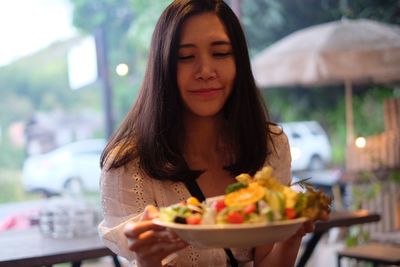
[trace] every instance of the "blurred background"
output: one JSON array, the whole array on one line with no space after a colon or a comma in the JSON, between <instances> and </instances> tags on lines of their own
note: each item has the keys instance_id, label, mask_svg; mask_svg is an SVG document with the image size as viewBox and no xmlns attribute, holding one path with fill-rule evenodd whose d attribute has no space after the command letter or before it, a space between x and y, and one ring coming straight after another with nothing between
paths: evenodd
<instances>
[{"instance_id":1,"label":"blurred background","mask_svg":"<svg viewBox=\"0 0 400 267\"><path fill-rule=\"evenodd\" d=\"M2 35L2 48L0 52L0 98L2 102L0 109L0 189L0 202L20 201L29 198L21 181L22 168L27 158L46 153L71 142L87 139L106 139L127 112L135 99L143 76L151 36L156 20L169 1L157 0L148 1L132 0L101 1L67 0L5 0L0 2L0 31ZM396 24L400 23L400 3L395 0L376 1L368 0L319 0L285 1L263 0L242 1L238 0L229 2L242 21L252 58L279 39L297 30L310 26L343 18L365 18ZM273 119L278 122L301 121L317 121L324 130L331 146L331 159L327 164L340 168L345 167L345 113L343 84L335 86L275 88L261 89ZM353 87L353 99L355 136L365 136L379 133L384 130L383 99L399 96L400 90L394 86L380 85L362 85ZM41 159L33 165L42 164L41 171L59 163ZM100 143L96 153L102 149Z\"/></svg>"},{"instance_id":2,"label":"blurred background","mask_svg":"<svg viewBox=\"0 0 400 267\"><path fill-rule=\"evenodd\" d=\"M107 139L129 110L137 95L144 73L152 31L161 12L172 1L158 0L1 0L0 5L0 32L1 36L0 63L0 199L0 222L17 209L34 201L78 191L91 199L98 200L99 157ZM302 158L303 163L294 164L294 177L305 178L311 176L320 178L320 183L329 187L338 181L346 169L346 139L345 92L343 84L323 86L290 86L284 89L278 87L260 88L273 120L283 124L288 133L294 155ZM332 21L363 18L393 24L400 25L400 0L232 0L228 2L236 12L244 28L252 59L278 40L296 31L310 26ZM385 131L384 118L384 100L400 97L400 87L395 84L362 84L353 86L354 137L377 135ZM373 193L379 190L378 186L371 189Z\"/></svg>"}]
</instances>

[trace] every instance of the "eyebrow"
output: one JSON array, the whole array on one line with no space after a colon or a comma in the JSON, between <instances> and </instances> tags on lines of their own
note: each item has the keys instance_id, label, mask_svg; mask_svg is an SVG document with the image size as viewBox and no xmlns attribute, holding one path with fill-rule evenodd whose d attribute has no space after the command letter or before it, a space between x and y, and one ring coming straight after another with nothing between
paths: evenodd
<instances>
[{"instance_id":1,"label":"eyebrow","mask_svg":"<svg viewBox=\"0 0 400 267\"><path fill-rule=\"evenodd\" d=\"M230 47L231 43L232 42L227 41L219 40L221 41L215 41L211 43L211 46L214 46L229 45ZM195 45L190 43L185 43L187 44L183 43L185 44L181 44L180 43L179 48L190 48L195 47Z\"/></svg>"}]
</instances>

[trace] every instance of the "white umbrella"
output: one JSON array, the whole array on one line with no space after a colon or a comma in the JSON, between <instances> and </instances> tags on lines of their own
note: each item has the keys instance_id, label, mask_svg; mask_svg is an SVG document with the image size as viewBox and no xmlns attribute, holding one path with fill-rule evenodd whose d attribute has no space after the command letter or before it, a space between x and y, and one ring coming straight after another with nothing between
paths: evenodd
<instances>
[{"instance_id":1,"label":"white umbrella","mask_svg":"<svg viewBox=\"0 0 400 267\"><path fill-rule=\"evenodd\" d=\"M252 62L253 71L257 84L261 87L271 87L295 85L323 85L344 83L346 90L346 108L347 142L353 142L352 87L352 83L387 83L400 80L400 26L387 24L365 19L353 20L343 19L343 20L326 23L306 28L293 33L270 46L254 58Z\"/></svg>"}]
</instances>

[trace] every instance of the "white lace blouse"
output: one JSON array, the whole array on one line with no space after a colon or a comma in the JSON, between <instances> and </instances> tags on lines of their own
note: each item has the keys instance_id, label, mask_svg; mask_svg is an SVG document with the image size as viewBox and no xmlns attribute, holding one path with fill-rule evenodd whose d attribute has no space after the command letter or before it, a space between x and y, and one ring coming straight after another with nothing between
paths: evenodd
<instances>
[{"instance_id":1,"label":"white lace blouse","mask_svg":"<svg viewBox=\"0 0 400 267\"><path fill-rule=\"evenodd\" d=\"M130 266L136 266L134 252L128 250L127 240L123 233L124 225L129 221L136 221L140 218L145 207L150 204L160 207L167 206L187 199L190 195L184 184L180 182L162 181L152 179L145 175L139 170L138 161L133 161L125 166L115 169L111 169L103 168L101 176L101 188L103 215L104 219L100 224L98 228L100 236L104 244L112 250L116 254L126 258L130 262ZM227 266L227 257L224 249L200 249L189 245L188 247L167 258L163 263L169 266L196 266L200 267L211 266L218 267ZM272 153L266 160L265 165L270 165L274 170L274 175L283 183L288 185L291 181L291 159L287 136L284 134L276 135L272 135L275 148ZM242 266L247 263L252 261L253 257L253 248L247 249L232 249L234 256ZM279 129L270 129L277 133Z\"/></svg>"}]
</instances>

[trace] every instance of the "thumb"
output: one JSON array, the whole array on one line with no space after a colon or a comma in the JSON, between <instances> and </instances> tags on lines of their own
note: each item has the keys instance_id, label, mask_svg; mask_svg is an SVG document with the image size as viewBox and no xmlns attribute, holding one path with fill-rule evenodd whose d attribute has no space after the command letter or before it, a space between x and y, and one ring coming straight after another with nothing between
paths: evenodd
<instances>
[{"instance_id":1,"label":"thumb","mask_svg":"<svg viewBox=\"0 0 400 267\"><path fill-rule=\"evenodd\" d=\"M142 220L150 220L158 217L159 215L159 213L158 208L153 205L147 205L144 210L144 212L142 216Z\"/></svg>"}]
</instances>

